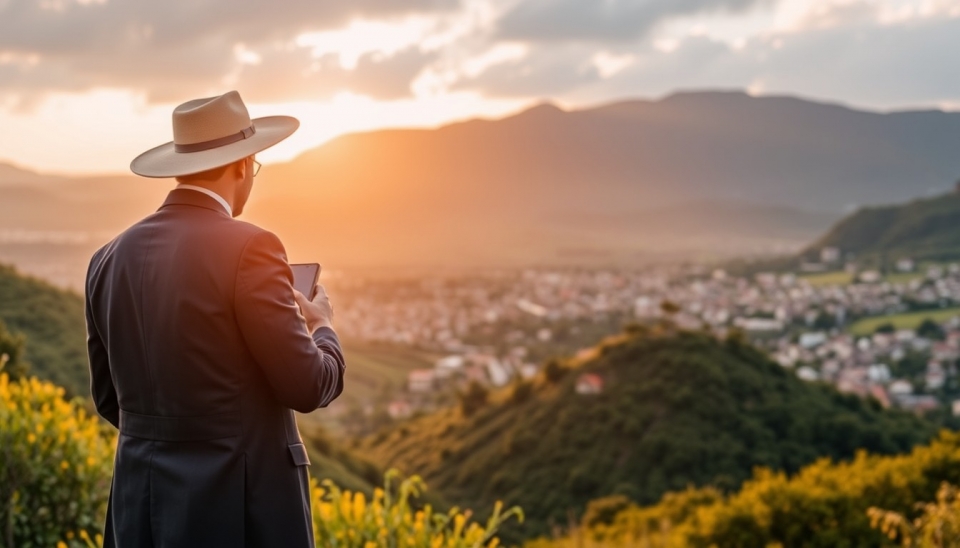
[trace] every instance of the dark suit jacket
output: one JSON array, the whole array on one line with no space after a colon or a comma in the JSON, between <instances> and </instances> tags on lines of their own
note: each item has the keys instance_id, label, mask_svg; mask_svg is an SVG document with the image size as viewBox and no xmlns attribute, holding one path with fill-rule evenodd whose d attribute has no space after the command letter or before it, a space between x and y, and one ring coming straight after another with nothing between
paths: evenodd
<instances>
[{"instance_id":1,"label":"dark suit jacket","mask_svg":"<svg viewBox=\"0 0 960 548\"><path fill-rule=\"evenodd\" d=\"M341 393L345 366L336 333L328 327L309 335L293 296L291 272L281 242L270 232L229 217L218 202L196 190L174 189L157 212L131 227L93 255L87 276L86 311L92 395L99 413L120 430L105 533L105 547L314 547L306 467L309 463L292 410L306 413L327 405Z\"/></svg>"}]
</instances>

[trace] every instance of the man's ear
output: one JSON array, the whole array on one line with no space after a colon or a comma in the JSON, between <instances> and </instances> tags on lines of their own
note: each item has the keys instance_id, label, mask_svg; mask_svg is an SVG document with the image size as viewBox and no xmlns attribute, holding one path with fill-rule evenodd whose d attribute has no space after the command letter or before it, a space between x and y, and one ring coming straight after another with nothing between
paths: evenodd
<instances>
[{"instance_id":1,"label":"man's ear","mask_svg":"<svg viewBox=\"0 0 960 548\"><path fill-rule=\"evenodd\" d=\"M234 163L235 173L240 180L244 180L247 168L246 163L246 157Z\"/></svg>"}]
</instances>

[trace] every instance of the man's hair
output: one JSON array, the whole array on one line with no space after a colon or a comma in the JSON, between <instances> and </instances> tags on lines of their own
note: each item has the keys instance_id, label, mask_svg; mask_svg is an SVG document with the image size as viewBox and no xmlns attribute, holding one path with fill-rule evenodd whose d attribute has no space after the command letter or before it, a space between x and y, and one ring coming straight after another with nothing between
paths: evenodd
<instances>
[{"instance_id":1,"label":"man's hair","mask_svg":"<svg viewBox=\"0 0 960 548\"><path fill-rule=\"evenodd\" d=\"M181 183L188 184L193 182L206 181L215 181L220 179L227 171L232 166L238 163L246 160L246 157L229 164L198 173L180 176L176 177L176 180Z\"/></svg>"}]
</instances>

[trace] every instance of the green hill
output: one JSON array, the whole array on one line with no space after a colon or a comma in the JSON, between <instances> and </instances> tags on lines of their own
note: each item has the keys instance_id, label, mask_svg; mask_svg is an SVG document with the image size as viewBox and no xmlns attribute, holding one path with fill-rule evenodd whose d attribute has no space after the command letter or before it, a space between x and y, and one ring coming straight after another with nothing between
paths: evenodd
<instances>
[{"instance_id":1,"label":"green hill","mask_svg":"<svg viewBox=\"0 0 960 548\"><path fill-rule=\"evenodd\" d=\"M87 369L83 299L75 293L60 289L38 279L22 275L10 266L0 265L0 321L5 323L10 332L23 334L26 338L25 359L30 365L29 373L62 386L72 395L87 396L89 379Z\"/></svg>"},{"instance_id":2,"label":"green hill","mask_svg":"<svg viewBox=\"0 0 960 548\"><path fill-rule=\"evenodd\" d=\"M862 262L878 267L887 266L899 258L937 261L954 260L960 258L960 192L914 201L901 205L864 208L840 221L828 233L801 254L807 260L819 260L820 250L825 247L836 247L845 254L852 253Z\"/></svg>"},{"instance_id":3,"label":"green hill","mask_svg":"<svg viewBox=\"0 0 960 548\"><path fill-rule=\"evenodd\" d=\"M640 504L651 504L666 492L692 486L712 485L726 491L738 487L757 465L793 473L819 457L851 458L860 447L879 454L897 454L932 438L935 427L911 415L881 409L879 403L841 394L826 385L806 384L737 337L722 342L708 334L657 329L607 340L588 355L563 366L546 368L553 382L545 377L492 396L487 404L466 418L460 409L449 409L411 421L365 440L360 451L382 466L396 466L406 473L417 472L453 503L475 508L489 507L496 499L521 506L529 517L521 532L526 537L548 533L551 524L565 526L591 499L619 493ZM605 381L602 394L579 394L575 387L582 373L595 373Z\"/></svg>"}]
</instances>

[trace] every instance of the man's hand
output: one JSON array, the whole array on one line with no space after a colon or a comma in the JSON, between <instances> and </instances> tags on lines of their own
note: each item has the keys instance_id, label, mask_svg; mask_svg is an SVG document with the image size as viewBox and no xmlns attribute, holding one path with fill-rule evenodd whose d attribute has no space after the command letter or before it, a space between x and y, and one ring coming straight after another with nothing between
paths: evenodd
<instances>
[{"instance_id":1,"label":"man's hand","mask_svg":"<svg viewBox=\"0 0 960 548\"><path fill-rule=\"evenodd\" d=\"M313 333L321 327L332 327L333 310L332 306L323 286L317 283L316 290L316 294L313 301L308 300L305 295L294 289L295 298L301 313L305 320L309 333Z\"/></svg>"}]
</instances>

